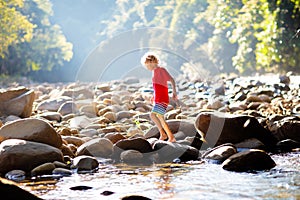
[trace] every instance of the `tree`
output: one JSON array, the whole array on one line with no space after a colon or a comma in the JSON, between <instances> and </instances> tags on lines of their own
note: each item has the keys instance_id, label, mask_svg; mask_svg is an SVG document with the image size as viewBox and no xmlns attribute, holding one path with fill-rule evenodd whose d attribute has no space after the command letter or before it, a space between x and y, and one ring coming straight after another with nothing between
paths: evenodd
<instances>
[{"instance_id":1,"label":"tree","mask_svg":"<svg viewBox=\"0 0 300 200\"><path fill-rule=\"evenodd\" d=\"M31 40L32 36L33 29L35 26L29 21L27 17L20 12L17 8L21 8L25 5L24 4L23 0L9 0L11 1L4 0L0 0L0 25L1 23L0 30L0 58L4 58L7 52L10 45L17 44L21 42L28 42Z\"/></svg>"},{"instance_id":2,"label":"tree","mask_svg":"<svg viewBox=\"0 0 300 200\"><path fill-rule=\"evenodd\" d=\"M56 66L62 66L64 62L69 61L72 57L72 44L67 42L59 26L51 24L49 17L52 13L51 4L48 0L33 0L31 1L26 1L22 7L18 8L18 12L27 17L31 23L35 26L32 32L32 36L31 40L25 40L21 42L12 44L8 47L8 51L6 56L0 60L3 68L8 75L26 75L32 71L45 70L49 71Z\"/></svg>"}]
</instances>

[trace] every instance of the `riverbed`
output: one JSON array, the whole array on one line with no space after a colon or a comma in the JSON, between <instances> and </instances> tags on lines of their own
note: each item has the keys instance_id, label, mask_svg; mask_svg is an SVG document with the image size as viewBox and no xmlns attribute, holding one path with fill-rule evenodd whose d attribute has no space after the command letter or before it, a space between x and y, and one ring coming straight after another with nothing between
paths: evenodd
<instances>
[{"instance_id":1,"label":"riverbed","mask_svg":"<svg viewBox=\"0 0 300 200\"><path fill-rule=\"evenodd\" d=\"M74 199L78 200L95 199L120 199L125 196L132 195L140 195L152 199L209 199L213 200L218 199L241 199L245 200L260 199L300 199L300 151L291 153L271 155L277 165L272 170L249 173L239 173L227 171L222 169L221 165L214 164L203 161L196 161L182 164L178 163L158 164L147 166L130 166L126 165L100 164L97 172L84 174L75 174L69 177L64 177L56 179L50 179L46 181L32 181L25 184L27 189L31 189L31 192L44 199L51 200L68 200ZM71 190L71 188L77 186L86 186L92 188L84 190ZM104 196L109 192L113 194Z\"/></svg>"}]
</instances>

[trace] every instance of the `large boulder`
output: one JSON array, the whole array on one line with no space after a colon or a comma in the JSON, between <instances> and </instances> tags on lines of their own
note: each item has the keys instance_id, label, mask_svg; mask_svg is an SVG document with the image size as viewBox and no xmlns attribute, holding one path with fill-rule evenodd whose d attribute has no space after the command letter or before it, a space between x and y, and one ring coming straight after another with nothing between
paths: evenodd
<instances>
[{"instance_id":1,"label":"large boulder","mask_svg":"<svg viewBox=\"0 0 300 200\"><path fill-rule=\"evenodd\" d=\"M24 87L20 87L15 89L10 90L0 91L0 116L6 116L13 115L25 118L31 116L32 112L33 104L35 98L35 94L33 90L28 89Z\"/></svg>"},{"instance_id":2,"label":"large boulder","mask_svg":"<svg viewBox=\"0 0 300 200\"><path fill-rule=\"evenodd\" d=\"M5 180L7 179L0 178L0 194L2 195L3 199L10 200L20 199L35 200L42 200L42 199L26 190L21 188L18 184L13 181Z\"/></svg>"},{"instance_id":3,"label":"large boulder","mask_svg":"<svg viewBox=\"0 0 300 200\"><path fill-rule=\"evenodd\" d=\"M49 123L45 121L40 119L30 118L25 118L27 119L22 119L11 122L6 124L0 128L0 142L1 142L7 139L21 139L31 141L38 142L50 145L58 148L62 146L62 141L61 137Z\"/></svg>"},{"instance_id":4,"label":"large boulder","mask_svg":"<svg viewBox=\"0 0 300 200\"><path fill-rule=\"evenodd\" d=\"M287 139L291 139L300 142L300 118L296 117L284 117L283 119L272 121L271 120L269 124L268 122L268 127L269 129L276 138L279 141Z\"/></svg>"},{"instance_id":5,"label":"large boulder","mask_svg":"<svg viewBox=\"0 0 300 200\"><path fill-rule=\"evenodd\" d=\"M123 151L128 150L134 150L138 151L142 153L149 153L153 151L152 147L150 144L146 139L142 138L134 138L130 139L124 139L119 141L113 145L113 158L117 160L121 159L120 158L120 155Z\"/></svg>"},{"instance_id":6,"label":"large boulder","mask_svg":"<svg viewBox=\"0 0 300 200\"><path fill-rule=\"evenodd\" d=\"M251 149L253 150L249 150L237 153L231 156L223 162L222 167L224 169L229 171L244 172L254 171L263 170L268 170L276 166L276 164L272 158L265 152L261 150L257 150Z\"/></svg>"},{"instance_id":7,"label":"large boulder","mask_svg":"<svg viewBox=\"0 0 300 200\"><path fill-rule=\"evenodd\" d=\"M58 161L63 162L63 154L59 149L49 145L40 143L22 140L16 139L10 139L3 141L0 145L0 173L6 173L12 170L19 169L19 170L30 171L34 168L44 163Z\"/></svg>"},{"instance_id":8,"label":"large boulder","mask_svg":"<svg viewBox=\"0 0 300 200\"><path fill-rule=\"evenodd\" d=\"M228 114L217 112L203 111L205 112L200 112L196 118L195 125L196 128L201 135L204 135L206 140L210 146L218 146L225 143L238 143L251 138L255 138L259 140L264 143L268 147L273 148L276 144L277 141L270 131L266 129L259 123L257 119L251 116L243 115L236 115Z\"/></svg>"}]
</instances>

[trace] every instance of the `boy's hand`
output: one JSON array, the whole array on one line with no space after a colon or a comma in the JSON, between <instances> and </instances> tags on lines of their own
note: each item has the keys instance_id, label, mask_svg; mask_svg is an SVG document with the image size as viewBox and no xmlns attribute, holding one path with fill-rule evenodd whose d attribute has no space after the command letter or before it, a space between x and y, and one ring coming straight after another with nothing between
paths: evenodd
<instances>
[{"instance_id":1,"label":"boy's hand","mask_svg":"<svg viewBox=\"0 0 300 200\"><path fill-rule=\"evenodd\" d=\"M178 99L178 97L176 93L173 93L173 98L176 102Z\"/></svg>"}]
</instances>

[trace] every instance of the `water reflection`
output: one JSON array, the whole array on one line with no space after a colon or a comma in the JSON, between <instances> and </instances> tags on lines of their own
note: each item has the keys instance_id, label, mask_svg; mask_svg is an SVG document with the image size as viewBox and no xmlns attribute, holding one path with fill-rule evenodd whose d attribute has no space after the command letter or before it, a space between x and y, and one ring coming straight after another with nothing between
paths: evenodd
<instances>
[{"instance_id":1,"label":"water reflection","mask_svg":"<svg viewBox=\"0 0 300 200\"><path fill-rule=\"evenodd\" d=\"M246 200L251 199L300 199L300 152L290 153L291 154L271 155L277 164L276 167L268 171L263 171L255 173L240 173L230 172L222 169L221 165L202 163L175 164L177 163L145 166L112 165L112 164L101 165L97 173L89 174L74 174L69 177L65 177L47 184L41 184L41 182L35 182L27 183L37 195L44 199L74 199L78 200L82 199L120 199L127 195L141 195L153 199L221 199L242 199ZM70 188L76 186L88 186L93 189L82 191L71 191ZM113 193L107 196L101 195L105 191L109 191Z\"/></svg>"}]
</instances>

